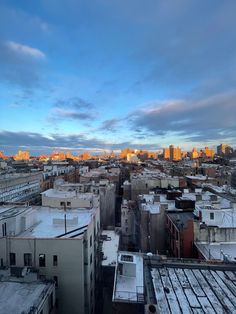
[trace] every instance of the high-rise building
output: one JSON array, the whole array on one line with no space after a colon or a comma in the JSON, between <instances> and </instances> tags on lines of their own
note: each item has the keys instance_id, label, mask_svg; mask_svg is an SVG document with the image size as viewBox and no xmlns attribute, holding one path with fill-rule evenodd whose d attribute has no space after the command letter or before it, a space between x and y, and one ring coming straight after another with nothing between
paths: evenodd
<instances>
[{"instance_id":1,"label":"high-rise building","mask_svg":"<svg viewBox=\"0 0 236 314\"><path fill-rule=\"evenodd\" d=\"M163 148L163 158L169 160L170 158L170 152L169 148Z\"/></svg>"},{"instance_id":2,"label":"high-rise building","mask_svg":"<svg viewBox=\"0 0 236 314\"><path fill-rule=\"evenodd\" d=\"M173 161L177 161L181 160L181 150L179 146L175 148L174 145L170 145L169 147L170 155L170 160Z\"/></svg>"},{"instance_id":3,"label":"high-rise building","mask_svg":"<svg viewBox=\"0 0 236 314\"><path fill-rule=\"evenodd\" d=\"M232 147L231 147L227 144L219 144L221 145L217 146L217 155L222 156L226 155L230 155L233 151Z\"/></svg>"}]
</instances>

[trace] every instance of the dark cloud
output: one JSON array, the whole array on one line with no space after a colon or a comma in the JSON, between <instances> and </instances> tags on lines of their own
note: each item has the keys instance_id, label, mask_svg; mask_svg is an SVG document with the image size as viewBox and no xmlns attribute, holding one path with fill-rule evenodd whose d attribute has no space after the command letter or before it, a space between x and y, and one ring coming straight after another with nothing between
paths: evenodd
<instances>
[{"instance_id":1,"label":"dark cloud","mask_svg":"<svg viewBox=\"0 0 236 314\"><path fill-rule=\"evenodd\" d=\"M134 144L130 142L111 143L95 138L89 138L83 134L64 135L58 134L53 134L46 136L38 133L1 131L0 134L0 150L4 150L7 154L11 154L15 153L19 149L25 149L29 150L33 153L48 153L55 149L60 150L70 150L77 153L85 150L97 152L101 151L105 149L113 150L117 150L128 147L132 148L149 149L154 149L160 148L155 145L149 144Z\"/></svg>"},{"instance_id":2,"label":"dark cloud","mask_svg":"<svg viewBox=\"0 0 236 314\"><path fill-rule=\"evenodd\" d=\"M115 119L111 119L103 121L103 122L100 128L98 129L100 130L112 132L117 132L118 130L119 123L123 120L122 119L118 119L114 118Z\"/></svg>"},{"instance_id":3,"label":"dark cloud","mask_svg":"<svg viewBox=\"0 0 236 314\"><path fill-rule=\"evenodd\" d=\"M49 120L53 121L68 120L93 120L95 119L97 115L95 111L94 112L95 106L95 105L82 98L78 97L70 97L72 98L62 99L58 99L52 107L51 111L50 112Z\"/></svg>"},{"instance_id":4,"label":"dark cloud","mask_svg":"<svg viewBox=\"0 0 236 314\"><path fill-rule=\"evenodd\" d=\"M160 136L167 135L171 132L183 139L184 138L196 142L201 140L206 141L221 139L231 139L231 141L236 142L236 128L235 124L236 108L236 92L229 92L227 93L215 95L211 97L200 99L195 99L177 100L153 103L145 107L130 114L128 118L132 126L140 131L140 130L144 130Z\"/></svg>"}]
</instances>

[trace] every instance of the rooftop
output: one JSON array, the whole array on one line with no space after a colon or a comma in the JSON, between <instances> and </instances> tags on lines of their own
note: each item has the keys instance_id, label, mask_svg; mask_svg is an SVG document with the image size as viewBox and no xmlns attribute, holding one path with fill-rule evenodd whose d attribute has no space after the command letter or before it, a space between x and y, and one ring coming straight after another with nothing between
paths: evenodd
<instances>
[{"instance_id":1,"label":"rooftop","mask_svg":"<svg viewBox=\"0 0 236 314\"><path fill-rule=\"evenodd\" d=\"M0 219L9 220L9 235L25 238L46 238L65 237L69 238L76 237L80 237L86 229L96 212L96 208L88 209L82 208L70 209L66 211L61 209L39 206L24 206L16 205L14 206L0 206ZM20 232L16 230L23 230L20 218L24 217L25 221L25 225L28 229ZM20 219L11 219L18 216ZM66 236L65 234L65 221L66 223Z\"/></svg>"},{"instance_id":2,"label":"rooftop","mask_svg":"<svg viewBox=\"0 0 236 314\"><path fill-rule=\"evenodd\" d=\"M42 282L36 279L29 282L25 282L23 278L7 277L9 278L2 278L0 282L0 312L3 314L5 313L10 314L16 314L29 313L33 307L37 308L37 307L43 299L46 293L50 288L54 284L47 282ZM1 276L5 276L1 272Z\"/></svg>"},{"instance_id":3,"label":"rooftop","mask_svg":"<svg viewBox=\"0 0 236 314\"><path fill-rule=\"evenodd\" d=\"M88 200L93 198L94 194L92 193L78 193L75 191L63 191L55 189L50 189L40 193L43 195L47 197L56 198L73 198L84 199Z\"/></svg>"},{"instance_id":4,"label":"rooftop","mask_svg":"<svg viewBox=\"0 0 236 314\"><path fill-rule=\"evenodd\" d=\"M104 255L103 254L102 266L115 266L117 262L117 254L119 246L119 239L120 237L118 233L113 230L103 230L102 233L102 238L103 242L102 247L102 251Z\"/></svg>"},{"instance_id":5,"label":"rooftop","mask_svg":"<svg viewBox=\"0 0 236 314\"><path fill-rule=\"evenodd\" d=\"M36 211L38 223L30 228L17 236L29 238L27 237L40 238L52 238L60 236L65 234L65 220L66 222L66 233L69 234L62 237L71 238L78 234L77 238L81 236L81 235L86 229L96 211L95 209L88 210L86 209L71 209L65 212L65 211L55 208L43 207L39 207Z\"/></svg>"},{"instance_id":6,"label":"rooftop","mask_svg":"<svg viewBox=\"0 0 236 314\"><path fill-rule=\"evenodd\" d=\"M131 302L135 303L139 302L143 302L144 295L143 278L143 259L142 254L130 252L118 252L118 264L116 268L116 272L115 277L113 293L113 302Z\"/></svg>"},{"instance_id":7,"label":"rooftop","mask_svg":"<svg viewBox=\"0 0 236 314\"><path fill-rule=\"evenodd\" d=\"M156 263L156 265L150 265L150 273L156 301L154 303L158 308L157 312L161 314L172 313L174 314L179 313L236 313L236 274L235 269L220 268L214 267L211 265L204 266L198 265L189 265L185 264L181 265L165 264L161 264Z\"/></svg>"},{"instance_id":8,"label":"rooftop","mask_svg":"<svg viewBox=\"0 0 236 314\"><path fill-rule=\"evenodd\" d=\"M187 223L189 220L193 220L194 218L193 212L186 212L182 211L184 212L172 213L168 213L168 215L172 221L178 228L182 228L186 227Z\"/></svg>"},{"instance_id":9,"label":"rooftop","mask_svg":"<svg viewBox=\"0 0 236 314\"><path fill-rule=\"evenodd\" d=\"M236 263L236 242L223 242L213 243L195 242L195 244L201 253L205 258L207 260L222 260Z\"/></svg>"}]
</instances>

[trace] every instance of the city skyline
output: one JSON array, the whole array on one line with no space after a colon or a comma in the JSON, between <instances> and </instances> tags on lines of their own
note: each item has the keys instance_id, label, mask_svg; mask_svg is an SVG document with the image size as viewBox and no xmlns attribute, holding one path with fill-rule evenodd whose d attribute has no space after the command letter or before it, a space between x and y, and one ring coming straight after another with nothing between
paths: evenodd
<instances>
[{"instance_id":1,"label":"city skyline","mask_svg":"<svg viewBox=\"0 0 236 314\"><path fill-rule=\"evenodd\" d=\"M236 5L234 1L223 2L216 0L211 0L204 3L183 0L173 1L128 1L95 1L91 4L73 0L58 2L54 0L41 0L36 3L28 0L21 1L1 1L0 8L0 109L0 151L4 151L6 155L13 155L19 150L28 150L34 155L49 153L54 150L68 150L79 154L84 151L99 152L106 150L119 150L127 147L152 150L160 150L171 143L186 150L196 147L199 149L207 146L216 148L220 143L227 143L232 146L236 146L235 107L236 93L234 89L236 81L236 24L234 16Z\"/></svg>"}]
</instances>

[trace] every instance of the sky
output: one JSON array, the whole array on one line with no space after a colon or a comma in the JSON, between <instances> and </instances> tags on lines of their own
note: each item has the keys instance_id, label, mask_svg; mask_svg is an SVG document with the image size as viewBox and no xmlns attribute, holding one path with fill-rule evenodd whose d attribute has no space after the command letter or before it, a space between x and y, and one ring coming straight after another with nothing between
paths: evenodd
<instances>
[{"instance_id":1,"label":"sky","mask_svg":"<svg viewBox=\"0 0 236 314\"><path fill-rule=\"evenodd\" d=\"M33 154L49 153L56 150L69 150L76 155L84 151L99 152L106 150L117 150L128 147L153 150L157 150L170 144L180 145L182 149L201 148L206 146L213 147L221 143L236 144L236 0L95 0L91 1L73 0L0 0L0 149L7 154L15 154L19 149L28 150Z\"/></svg>"}]
</instances>

